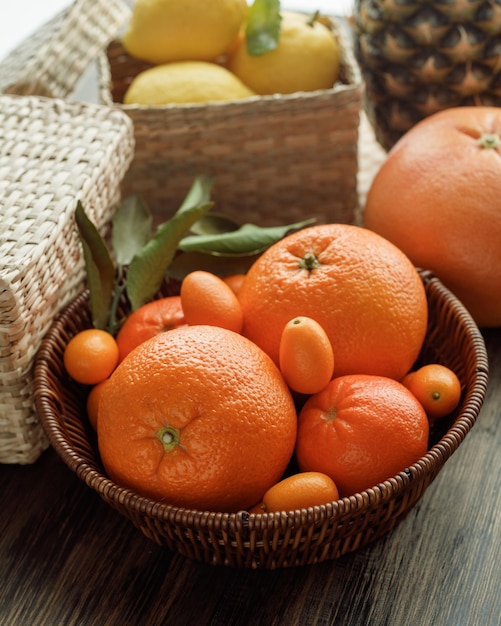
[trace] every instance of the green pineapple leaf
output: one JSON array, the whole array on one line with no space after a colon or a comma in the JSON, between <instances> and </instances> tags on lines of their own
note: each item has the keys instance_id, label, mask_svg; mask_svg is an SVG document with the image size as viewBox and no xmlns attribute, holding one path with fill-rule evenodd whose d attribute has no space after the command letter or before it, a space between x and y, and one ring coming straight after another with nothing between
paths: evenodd
<instances>
[{"instance_id":1,"label":"green pineapple leaf","mask_svg":"<svg viewBox=\"0 0 501 626\"><path fill-rule=\"evenodd\" d=\"M80 201L78 201L75 213L76 222L83 250L91 314L94 327L101 329L107 328L115 287L115 268L106 244L96 227L88 217Z\"/></svg>"},{"instance_id":2,"label":"green pineapple leaf","mask_svg":"<svg viewBox=\"0 0 501 626\"><path fill-rule=\"evenodd\" d=\"M277 48L281 29L280 0L255 0L249 9L247 23L245 32L246 44L248 52L251 56L258 56L264 54Z\"/></svg>"}]
</instances>

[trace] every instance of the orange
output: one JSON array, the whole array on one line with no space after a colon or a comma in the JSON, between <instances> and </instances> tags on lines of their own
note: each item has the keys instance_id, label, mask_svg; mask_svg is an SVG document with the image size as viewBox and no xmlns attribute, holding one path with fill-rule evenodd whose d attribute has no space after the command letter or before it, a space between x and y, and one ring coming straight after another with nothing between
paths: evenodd
<instances>
[{"instance_id":1,"label":"orange","mask_svg":"<svg viewBox=\"0 0 501 626\"><path fill-rule=\"evenodd\" d=\"M97 432L98 408L100 399L103 393L104 387L109 379L106 379L101 382L93 386L87 398L86 404L86 408L87 416L91 425Z\"/></svg>"},{"instance_id":2,"label":"orange","mask_svg":"<svg viewBox=\"0 0 501 626\"><path fill-rule=\"evenodd\" d=\"M186 320L189 325L207 324L217 326L240 333L242 329L243 320L241 307L238 299L232 288L219 277L209 272L201 270L196 270L186 275L181 284L180 294L182 306Z\"/></svg>"},{"instance_id":3,"label":"orange","mask_svg":"<svg viewBox=\"0 0 501 626\"><path fill-rule=\"evenodd\" d=\"M182 308L180 296L169 296L146 303L134 311L128 316L118 332L116 339L119 349L119 360L122 361L129 352L146 340L161 332L166 331L181 325L185 324L184 314Z\"/></svg>"},{"instance_id":4,"label":"orange","mask_svg":"<svg viewBox=\"0 0 501 626\"><path fill-rule=\"evenodd\" d=\"M428 364L415 371L411 372L402 379L402 384L408 388L422 404L427 414L430 419L438 419L447 416L458 406L461 395L461 384L456 374L449 368L440 364Z\"/></svg>"},{"instance_id":5,"label":"orange","mask_svg":"<svg viewBox=\"0 0 501 626\"><path fill-rule=\"evenodd\" d=\"M71 338L65 348L63 358L65 368L68 374L76 381L85 384L94 385L109 377L117 365L119 356L118 346L113 336L109 333L103 330L93 328L81 331Z\"/></svg>"},{"instance_id":6,"label":"orange","mask_svg":"<svg viewBox=\"0 0 501 626\"><path fill-rule=\"evenodd\" d=\"M333 480L325 474L318 472L303 472L286 477L274 485L264 494L260 508L254 508L252 512L271 512L287 511L323 505L329 502L336 501L339 497L338 490Z\"/></svg>"},{"instance_id":7,"label":"orange","mask_svg":"<svg viewBox=\"0 0 501 626\"><path fill-rule=\"evenodd\" d=\"M392 149L375 177L368 194L364 214L365 225L390 240L403 250L416 265L433 272L465 305L480 326L501 326L501 155L501 108L475 106L448 109L427 118L411 129Z\"/></svg>"},{"instance_id":8,"label":"orange","mask_svg":"<svg viewBox=\"0 0 501 626\"><path fill-rule=\"evenodd\" d=\"M245 278L245 274L233 274L231 275L223 276L222 279L226 284L230 286L234 293L238 296L244 280Z\"/></svg>"},{"instance_id":9,"label":"orange","mask_svg":"<svg viewBox=\"0 0 501 626\"><path fill-rule=\"evenodd\" d=\"M298 393L311 394L321 391L328 383L332 377L334 370L334 356L330 340L321 325L313 319L305 316L298 316L289 321L285 326L281 337L279 349L279 364L281 372L290 388Z\"/></svg>"},{"instance_id":10,"label":"orange","mask_svg":"<svg viewBox=\"0 0 501 626\"><path fill-rule=\"evenodd\" d=\"M321 325L329 337L336 360L336 376L351 373L378 374L400 379L410 370L419 353L426 333L428 308L424 287L417 271L405 254L387 240L368 229L346 224L325 224L303 229L285 237L266 250L249 269L239 295L244 317L243 333L268 353L278 364L281 333L289 320L297 316L311 317Z\"/></svg>"},{"instance_id":11,"label":"orange","mask_svg":"<svg viewBox=\"0 0 501 626\"><path fill-rule=\"evenodd\" d=\"M414 395L399 382L385 377L365 375L349 375L333 379L324 390L308 399L299 415L296 451L296 457L301 470L322 472L330 476L338 487L341 496L349 496L378 484L400 472L423 456L427 452L429 425L425 411Z\"/></svg>"},{"instance_id":12,"label":"orange","mask_svg":"<svg viewBox=\"0 0 501 626\"><path fill-rule=\"evenodd\" d=\"M297 427L297 417L291 394L278 369L266 354L243 336L223 328L202 325L180 327L158 335L140 345L119 365L107 383L99 405L98 444L103 463L110 477L118 483L150 498L178 506L202 510L233 511L244 509L259 501L267 490L281 478L293 454Z\"/></svg>"}]
</instances>

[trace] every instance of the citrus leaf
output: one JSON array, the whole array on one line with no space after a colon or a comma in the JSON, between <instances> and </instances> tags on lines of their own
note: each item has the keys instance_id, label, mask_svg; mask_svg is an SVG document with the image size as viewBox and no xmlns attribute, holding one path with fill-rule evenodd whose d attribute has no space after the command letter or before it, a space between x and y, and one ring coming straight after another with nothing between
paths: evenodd
<instances>
[{"instance_id":1,"label":"citrus leaf","mask_svg":"<svg viewBox=\"0 0 501 626\"><path fill-rule=\"evenodd\" d=\"M108 324L115 284L115 268L106 244L95 226L86 214L82 204L78 200L75 217L83 250L86 270L87 285L89 290L89 300L93 324L95 328L105 329Z\"/></svg>"},{"instance_id":2,"label":"citrus leaf","mask_svg":"<svg viewBox=\"0 0 501 626\"><path fill-rule=\"evenodd\" d=\"M239 228L240 224L224 215L216 213L211 213L204 216L191 227L190 232L197 235L205 235L233 231Z\"/></svg>"},{"instance_id":3,"label":"citrus leaf","mask_svg":"<svg viewBox=\"0 0 501 626\"><path fill-rule=\"evenodd\" d=\"M280 0L255 0L249 9L245 33L247 50L251 56L258 56L264 54L277 48L280 34L281 25Z\"/></svg>"},{"instance_id":4,"label":"citrus leaf","mask_svg":"<svg viewBox=\"0 0 501 626\"><path fill-rule=\"evenodd\" d=\"M193 224L209 211L213 204L209 199L212 179L197 177L183 203L174 216L158 227L154 236L134 257L128 267L126 285L127 295L133 310L152 299L159 290L167 271L176 253L179 242L183 236L187 233Z\"/></svg>"},{"instance_id":5,"label":"citrus leaf","mask_svg":"<svg viewBox=\"0 0 501 626\"><path fill-rule=\"evenodd\" d=\"M186 252L191 251L203 252L208 254L227 255L245 255L258 254L282 238L290 231L300 229L313 223L316 219L312 218L297 223L283 226L261 227L251 224L244 224L237 230L225 233L202 235L188 235L179 242L179 249Z\"/></svg>"},{"instance_id":6,"label":"citrus leaf","mask_svg":"<svg viewBox=\"0 0 501 626\"><path fill-rule=\"evenodd\" d=\"M219 276L233 274L246 273L250 267L259 255L247 255L238 257L207 254L199 252L183 252L176 255L166 272L168 277L181 282L187 274L193 271L198 270L208 271Z\"/></svg>"},{"instance_id":7,"label":"citrus leaf","mask_svg":"<svg viewBox=\"0 0 501 626\"><path fill-rule=\"evenodd\" d=\"M134 256L144 247L151 237L153 218L148 208L141 198L135 195L127 198L120 204L113 217L112 244L116 259L119 265L124 266L130 264Z\"/></svg>"}]
</instances>

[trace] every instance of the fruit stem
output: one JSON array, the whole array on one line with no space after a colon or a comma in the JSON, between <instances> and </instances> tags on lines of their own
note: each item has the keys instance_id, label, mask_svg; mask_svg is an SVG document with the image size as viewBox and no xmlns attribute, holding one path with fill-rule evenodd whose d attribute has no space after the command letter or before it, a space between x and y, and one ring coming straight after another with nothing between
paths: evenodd
<instances>
[{"instance_id":1,"label":"fruit stem","mask_svg":"<svg viewBox=\"0 0 501 626\"><path fill-rule=\"evenodd\" d=\"M483 133L478 140L478 142L483 148L490 149L495 149L501 146L501 139L499 135L495 133Z\"/></svg>"},{"instance_id":2,"label":"fruit stem","mask_svg":"<svg viewBox=\"0 0 501 626\"><path fill-rule=\"evenodd\" d=\"M312 252L307 252L304 256L299 262L299 269L305 269L310 271L319 267L320 263L316 255Z\"/></svg>"},{"instance_id":3,"label":"fruit stem","mask_svg":"<svg viewBox=\"0 0 501 626\"><path fill-rule=\"evenodd\" d=\"M175 446L179 444L179 437L180 433L179 430L169 426L164 426L166 427L161 428L157 435L163 446L165 451L168 452L172 450Z\"/></svg>"},{"instance_id":4,"label":"fruit stem","mask_svg":"<svg viewBox=\"0 0 501 626\"><path fill-rule=\"evenodd\" d=\"M307 25L311 27L313 27L316 21L317 21L320 14L319 10L316 10L311 17L307 22Z\"/></svg>"}]
</instances>

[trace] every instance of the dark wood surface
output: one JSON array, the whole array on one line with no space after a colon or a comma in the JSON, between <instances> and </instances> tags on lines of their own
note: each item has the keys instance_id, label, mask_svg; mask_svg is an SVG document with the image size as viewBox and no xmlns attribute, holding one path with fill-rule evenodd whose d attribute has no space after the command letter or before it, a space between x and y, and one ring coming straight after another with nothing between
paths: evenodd
<instances>
[{"instance_id":1,"label":"dark wood surface","mask_svg":"<svg viewBox=\"0 0 501 626\"><path fill-rule=\"evenodd\" d=\"M50 449L32 466L0 466L0 626L133 625L283 625L498 626L501 622L501 502L500 491L501 465L501 330L485 331L491 370L488 396L475 426L406 519L383 539L341 559L307 567L273 571L232 570L193 562L156 546L74 476Z\"/></svg>"}]
</instances>

